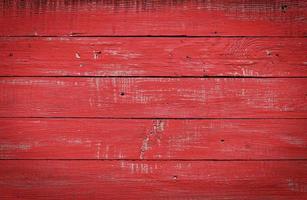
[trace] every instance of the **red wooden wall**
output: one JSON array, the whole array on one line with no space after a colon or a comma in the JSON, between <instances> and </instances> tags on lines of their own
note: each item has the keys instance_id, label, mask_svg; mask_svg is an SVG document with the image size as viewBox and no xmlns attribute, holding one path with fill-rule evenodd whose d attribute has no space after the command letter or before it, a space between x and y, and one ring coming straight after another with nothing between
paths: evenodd
<instances>
[{"instance_id":1,"label":"red wooden wall","mask_svg":"<svg viewBox=\"0 0 307 200\"><path fill-rule=\"evenodd\" d=\"M0 5L0 199L307 199L307 0L242 1L160 0L86 0L39 0L35 1L1 0Z\"/></svg>"}]
</instances>

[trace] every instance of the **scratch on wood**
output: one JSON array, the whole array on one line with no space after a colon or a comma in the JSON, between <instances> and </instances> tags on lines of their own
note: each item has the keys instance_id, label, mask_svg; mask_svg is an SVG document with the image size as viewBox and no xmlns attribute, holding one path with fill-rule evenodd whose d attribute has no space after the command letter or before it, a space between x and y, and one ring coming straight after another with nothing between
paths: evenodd
<instances>
[{"instance_id":1,"label":"scratch on wood","mask_svg":"<svg viewBox=\"0 0 307 200\"><path fill-rule=\"evenodd\" d=\"M0 148L1 152L3 150L29 150L31 147L31 145L27 144L0 144Z\"/></svg>"},{"instance_id":2,"label":"scratch on wood","mask_svg":"<svg viewBox=\"0 0 307 200\"><path fill-rule=\"evenodd\" d=\"M105 159L108 159L109 155L109 145L106 145L105 148Z\"/></svg>"},{"instance_id":3,"label":"scratch on wood","mask_svg":"<svg viewBox=\"0 0 307 200\"><path fill-rule=\"evenodd\" d=\"M289 178L288 181L288 187L291 191L302 192L307 192L307 185L298 183L298 182L291 178Z\"/></svg>"},{"instance_id":4,"label":"scratch on wood","mask_svg":"<svg viewBox=\"0 0 307 200\"><path fill-rule=\"evenodd\" d=\"M99 159L100 159L100 152L101 146L101 142L99 142L98 144L97 142L97 147L96 158Z\"/></svg>"},{"instance_id":5,"label":"scratch on wood","mask_svg":"<svg viewBox=\"0 0 307 200\"><path fill-rule=\"evenodd\" d=\"M153 173L154 168L155 169L159 169L158 168L156 163L153 167L153 165L144 163L136 163L121 161L120 165L122 169L127 169L129 170L131 174L146 174Z\"/></svg>"},{"instance_id":6,"label":"scratch on wood","mask_svg":"<svg viewBox=\"0 0 307 200\"><path fill-rule=\"evenodd\" d=\"M165 128L165 122L162 120L157 120L153 122L153 126L146 135L142 143L140 155L140 159L144 159L144 155L146 151L147 151L151 148L150 143L150 141L154 141L159 145L160 145L161 135L163 132Z\"/></svg>"},{"instance_id":7,"label":"scratch on wood","mask_svg":"<svg viewBox=\"0 0 307 200\"><path fill-rule=\"evenodd\" d=\"M149 136L147 135L143 141L141 149L140 159L144 159L144 154L148 149Z\"/></svg>"},{"instance_id":8,"label":"scratch on wood","mask_svg":"<svg viewBox=\"0 0 307 200\"><path fill-rule=\"evenodd\" d=\"M101 87L100 82L101 80L98 78L94 78L96 79L92 79L94 80L94 84L96 92L97 93L95 101L98 107L99 107L103 104L100 103L102 102L101 95L101 89L100 91Z\"/></svg>"}]
</instances>

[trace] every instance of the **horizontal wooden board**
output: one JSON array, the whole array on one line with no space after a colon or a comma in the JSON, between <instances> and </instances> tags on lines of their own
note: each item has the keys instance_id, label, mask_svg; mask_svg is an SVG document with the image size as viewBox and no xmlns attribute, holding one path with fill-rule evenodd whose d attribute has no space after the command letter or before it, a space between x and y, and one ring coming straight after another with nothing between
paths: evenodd
<instances>
[{"instance_id":1,"label":"horizontal wooden board","mask_svg":"<svg viewBox=\"0 0 307 200\"><path fill-rule=\"evenodd\" d=\"M57 37L39 38L11 38L5 37L0 39L0 76L231 76L280 77L307 76L307 38L302 38L185 38L94 38L90 37L72 38Z\"/></svg>"},{"instance_id":2,"label":"horizontal wooden board","mask_svg":"<svg viewBox=\"0 0 307 200\"><path fill-rule=\"evenodd\" d=\"M307 126L306 119L252 120L126 120L118 119L114 120L92 119L0 119L0 158L5 159L118 159L218 159L222 160L237 159L307 159Z\"/></svg>"},{"instance_id":3,"label":"horizontal wooden board","mask_svg":"<svg viewBox=\"0 0 307 200\"><path fill-rule=\"evenodd\" d=\"M233 162L179 161L160 162L154 161L44 161L2 161L0 163L0 187L1 199L97 199L201 199L286 199L305 199L307 195L307 161L302 161L277 161Z\"/></svg>"},{"instance_id":4,"label":"horizontal wooden board","mask_svg":"<svg viewBox=\"0 0 307 200\"><path fill-rule=\"evenodd\" d=\"M221 1L155 0L151 1L139 0L129 0L109 1L91 0L85 1L77 0L57 0L35 1L9 0L0 2L0 36L16 36L71 35L75 36L94 35L178 35L205 36L306 36L307 32L306 19L306 14L307 2L298 0L285 0L263 1L248 0L243 2L237 1Z\"/></svg>"},{"instance_id":5,"label":"horizontal wooden board","mask_svg":"<svg viewBox=\"0 0 307 200\"><path fill-rule=\"evenodd\" d=\"M151 118L268 118L307 118L307 103L306 99L307 79L303 78L264 78L260 79L252 78L243 79L239 78L154 78L58 78L31 78L1 77L0 82L1 97L0 102L0 117L94 117Z\"/></svg>"}]
</instances>

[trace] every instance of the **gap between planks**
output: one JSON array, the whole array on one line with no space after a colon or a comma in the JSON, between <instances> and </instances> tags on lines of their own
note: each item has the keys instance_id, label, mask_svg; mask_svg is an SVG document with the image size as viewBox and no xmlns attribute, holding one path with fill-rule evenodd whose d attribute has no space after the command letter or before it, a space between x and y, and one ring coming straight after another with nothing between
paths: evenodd
<instances>
[{"instance_id":1,"label":"gap between planks","mask_svg":"<svg viewBox=\"0 0 307 200\"><path fill-rule=\"evenodd\" d=\"M49 38L47 37L56 38L106 38L290 38L288 39L295 38L307 38L307 34L306 36L245 36L241 35L235 36L230 36L232 35L227 36L217 35L213 36L203 35L205 36L185 35L39 35L20 35L6 36L0 35L0 38Z\"/></svg>"},{"instance_id":2,"label":"gap between planks","mask_svg":"<svg viewBox=\"0 0 307 200\"><path fill-rule=\"evenodd\" d=\"M276 119L295 120L300 120L307 119L307 118L292 118L278 117L274 118L270 117L266 118L170 118L150 118L134 117L136 118L130 117L72 117L74 116L66 117L59 117L55 116L39 117L30 116L20 117L21 116L15 117L10 117L0 116L0 119L68 119L66 120L73 119L90 119L94 120L97 119L112 120L117 119L122 120L120 119L127 120L269 120Z\"/></svg>"},{"instance_id":3,"label":"gap between planks","mask_svg":"<svg viewBox=\"0 0 307 200\"><path fill-rule=\"evenodd\" d=\"M307 161L307 159L296 159L298 158L292 159L107 159L101 158L97 159L85 158L80 159L72 158L26 158L28 159L20 158L22 159L14 158L9 159L11 158L4 159L6 158L0 158L1 161L7 161L11 160L15 161L34 160L53 161L139 161L144 162L151 161L153 162L158 161L165 162L174 161L193 162L193 161L197 162L201 161L202 162L241 162L241 161L254 162L264 161L269 162L279 162L286 161L284 162L293 161Z\"/></svg>"},{"instance_id":4,"label":"gap between planks","mask_svg":"<svg viewBox=\"0 0 307 200\"><path fill-rule=\"evenodd\" d=\"M72 76L68 75L60 76L40 76L42 75L36 76L17 76L13 75L15 76L0 76L0 78L123 78L121 79L128 78L147 78L149 79L154 78L152 79L158 78L177 79L189 79L193 78L197 79L201 78L202 79L213 79L217 78L234 79L293 79L297 79L301 78L302 79L307 78L307 76L291 76L287 77L281 76L83 76L85 75L79 76Z\"/></svg>"}]
</instances>

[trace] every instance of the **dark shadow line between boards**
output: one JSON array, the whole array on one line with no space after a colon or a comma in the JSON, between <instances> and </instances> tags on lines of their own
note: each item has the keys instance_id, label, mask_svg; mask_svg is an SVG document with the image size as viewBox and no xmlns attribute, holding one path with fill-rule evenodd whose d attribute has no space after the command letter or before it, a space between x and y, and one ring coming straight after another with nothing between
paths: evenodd
<instances>
[{"instance_id":1,"label":"dark shadow line between boards","mask_svg":"<svg viewBox=\"0 0 307 200\"><path fill-rule=\"evenodd\" d=\"M143 78L153 79L157 79L161 78L161 79L165 78L172 79L214 79L218 78L231 79L303 79L307 78L307 76L284 76L286 77L280 76L85 76L67 75L57 76L59 75L53 76L28 76L4 75L0 76L0 78L122 78L122 79L126 78L145 79Z\"/></svg>"},{"instance_id":2,"label":"dark shadow line between boards","mask_svg":"<svg viewBox=\"0 0 307 200\"><path fill-rule=\"evenodd\" d=\"M274 35L269 36L271 35L266 36L262 35L257 36L257 35L227 35L86 35L82 35L82 33L77 34L71 33L73 34L65 35L14 35L0 35L0 38L27 38L25 37L32 38L51 38L49 37L56 38L290 38L307 38L307 35L297 36Z\"/></svg>"},{"instance_id":3,"label":"dark shadow line between boards","mask_svg":"<svg viewBox=\"0 0 307 200\"><path fill-rule=\"evenodd\" d=\"M143 161L155 162L159 161L164 162L173 162L177 161L188 162L240 162L244 161L249 162L274 161L280 162L299 161L307 161L307 158L303 158L285 159L111 159L81 158L23 158L19 159L17 158L1 158L0 161L126 161L145 162Z\"/></svg>"},{"instance_id":4,"label":"dark shadow line between boards","mask_svg":"<svg viewBox=\"0 0 307 200\"><path fill-rule=\"evenodd\" d=\"M92 117L80 116L76 117L72 116L65 117L57 116L25 116L9 117L1 116L0 119L81 119L95 119L100 120L98 119L105 120L306 120L307 118L289 118L279 117L274 118L270 117L264 118L253 118L255 117L249 118L209 118L193 117L176 117L178 118L171 117L167 118L167 117L120 117Z\"/></svg>"}]
</instances>

